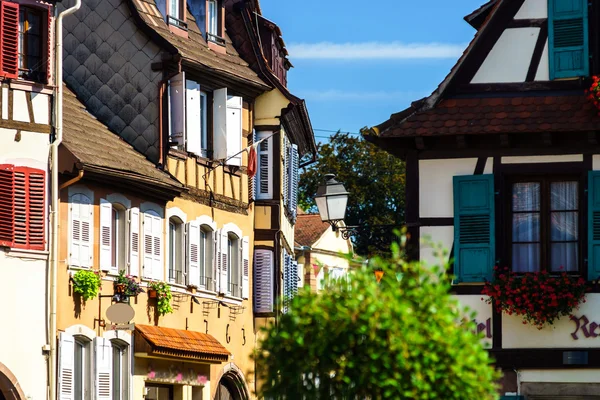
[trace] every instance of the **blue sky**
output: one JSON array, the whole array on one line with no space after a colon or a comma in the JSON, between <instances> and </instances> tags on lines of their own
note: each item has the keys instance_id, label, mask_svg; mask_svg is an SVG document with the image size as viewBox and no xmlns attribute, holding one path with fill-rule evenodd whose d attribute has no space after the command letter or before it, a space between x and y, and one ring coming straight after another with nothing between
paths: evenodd
<instances>
[{"instance_id":1,"label":"blue sky","mask_svg":"<svg viewBox=\"0 0 600 400\"><path fill-rule=\"evenodd\" d=\"M298 96L306 99L317 139L321 141L330 134L319 130L338 130L356 132L364 126L371 126L381 123L393 113L403 110L413 101L428 95L447 74L476 32L462 18L481 5L486 0L423 0L419 1L397 0L364 1L352 0L261 0L263 15L280 26L294 67L288 74L288 84L291 91Z\"/></svg>"}]
</instances>

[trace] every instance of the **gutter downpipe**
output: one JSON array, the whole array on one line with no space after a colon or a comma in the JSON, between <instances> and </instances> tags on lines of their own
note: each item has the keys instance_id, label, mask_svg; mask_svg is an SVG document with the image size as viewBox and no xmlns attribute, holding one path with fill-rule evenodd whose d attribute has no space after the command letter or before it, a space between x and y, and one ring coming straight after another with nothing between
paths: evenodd
<instances>
[{"instance_id":1,"label":"gutter downpipe","mask_svg":"<svg viewBox=\"0 0 600 400\"><path fill-rule=\"evenodd\" d=\"M63 45L62 30L64 17L74 13L81 7L81 0L76 0L74 5L58 14L55 25L55 92L54 111L56 136L54 141L51 145L51 192L52 196L51 207L52 223L50 265L49 277L50 281L50 304L49 339L50 349L49 400L57 400L57 320L56 316L57 310L57 301L58 237L59 217L58 219L59 196L58 173L58 149L63 139L63 58L62 49Z\"/></svg>"}]
</instances>

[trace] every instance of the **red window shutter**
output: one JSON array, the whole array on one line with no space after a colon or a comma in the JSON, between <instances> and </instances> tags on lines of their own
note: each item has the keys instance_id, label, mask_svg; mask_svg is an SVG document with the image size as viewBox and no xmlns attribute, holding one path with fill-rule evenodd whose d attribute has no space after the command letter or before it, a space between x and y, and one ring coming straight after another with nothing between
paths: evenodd
<instances>
[{"instance_id":1,"label":"red window shutter","mask_svg":"<svg viewBox=\"0 0 600 400\"><path fill-rule=\"evenodd\" d=\"M19 4L3 1L0 4L0 39L1 43L0 54L0 76L14 79L18 77L18 51L19 29Z\"/></svg>"},{"instance_id":2,"label":"red window shutter","mask_svg":"<svg viewBox=\"0 0 600 400\"><path fill-rule=\"evenodd\" d=\"M15 185L14 216L14 247L35 250L45 250L45 172L40 170L26 167L15 167L14 178Z\"/></svg>"},{"instance_id":3,"label":"red window shutter","mask_svg":"<svg viewBox=\"0 0 600 400\"><path fill-rule=\"evenodd\" d=\"M14 174L12 165L0 165L0 246L5 246L12 247L14 244Z\"/></svg>"}]
</instances>

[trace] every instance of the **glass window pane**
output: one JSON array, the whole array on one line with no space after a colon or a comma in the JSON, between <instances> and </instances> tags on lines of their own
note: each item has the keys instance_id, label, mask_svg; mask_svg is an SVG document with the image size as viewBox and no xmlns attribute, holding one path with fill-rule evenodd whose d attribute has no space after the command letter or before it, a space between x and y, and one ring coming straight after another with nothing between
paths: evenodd
<instances>
[{"instance_id":1,"label":"glass window pane","mask_svg":"<svg viewBox=\"0 0 600 400\"><path fill-rule=\"evenodd\" d=\"M536 272L540 270L540 244L513 244L512 249L513 250L512 263L513 271L522 273L527 272Z\"/></svg>"},{"instance_id":2,"label":"glass window pane","mask_svg":"<svg viewBox=\"0 0 600 400\"><path fill-rule=\"evenodd\" d=\"M524 213L522 214L513 214L512 233L512 242L538 242L540 239L540 217L539 213Z\"/></svg>"},{"instance_id":3,"label":"glass window pane","mask_svg":"<svg viewBox=\"0 0 600 400\"><path fill-rule=\"evenodd\" d=\"M551 210L555 211L566 210L578 210L579 193L578 192L578 181L571 181L569 182L552 182L550 190L551 202Z\"/></svg>"},{"instance_id":4,"label":"glass window pane","mask_svg":"<svg viewBox=\"0 0 600 400\"><path fill-rule=\"evenodd\" d=\"M578 271L578 243L553 243L551 246L551 265L552 271Z\"/></svg>"},{"instance_id":5,"label":"glass window pane","mask_svg":"<svg viewBox=\"0 0 600 400\"><path fill-rule=\"evenodd\" d=\"M35 12L29 11L28 14L28 33L33 34L40 35L41 33L41 19L40 14Z\"/></svg>"},{"instance_id":6,"label":"glass window pane","mask_svg":"<svg viewBox=\"0 0 600 400\"><path fill-rule=\"evenodd\" d=\"M574 241L578 240L578 223L579 213L575 211L576 212L551 212L551 241Z\"/></svg>"},{"instance_id":7,"label":"glass window pane","mask_svg":"<svg viewBox=\"0 0 600 400\"><path fill-rule=\"evenodd\" d=\"M122 367L122 350L118 347L113 344L113 374L112 378L113 382L113 399L118 400L122 399L121 392L121 386L123 370Z\"/></svg>"},{"instance_id":8,"label":"glass window pane","mask_svg":"<svg viewBox=\"0 0 600 400\"><path fill-rule=\"evenodd\" d=\"M531 182L529 183L515 183L513 186L513 211L540 211L540 182Z\"/></svg>"}]
</instances>

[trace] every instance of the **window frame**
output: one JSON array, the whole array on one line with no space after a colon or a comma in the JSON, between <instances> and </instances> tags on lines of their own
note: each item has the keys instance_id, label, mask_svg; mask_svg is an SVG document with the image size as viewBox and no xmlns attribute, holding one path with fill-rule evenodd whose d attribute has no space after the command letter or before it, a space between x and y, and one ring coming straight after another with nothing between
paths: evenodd
<instances>
[{"instance_id":1,"label":"window frame","mask_svg":"<svg viewBox=\"0 0 600 400\"><path fill-rule=\"evenodd\" d=\"M127 250L128 246L127 227L127 208L122 204L113 202L111 205L111 261L117 272L124 271L127 273ZM115 211L117 216L116 220L112 218L115 216Z\"/></svg>"},{"instance_id":2,"label":"window frame","mask_svg":"<svg viewBox=\"0 0 600 400\"><path fill-rule=\"evenodd\" d=\"M73 393L75 398L79 398L83 400L87 400L92 399L93 395L92 379L91 375L94 370L92 346L93 342L87 336L81 335L74 335L74 351L73 380ZM81 364L78 364L77 356L78 350L81 351L82 357ZM75 391L78 385L78 379L80 379L81 393L76 393ZM81 397L77 397L78 394Z\"/></svg>"},{"instance_id":3,"label":"window frame","mask_svg":"<svg viewBox=\"0 0 600 400\"><path fill-rule=\"evenodd\" d=\"M216 286L213 268L214 252L214 239L215 231L207 224L200 223L200 242L199 249L201 266L199 264L200 274L200 284L203 289L208 291L215 292L216 290Z\"/></svg>"},{"instance_id":4,"label":"window frame","mask_svg":"<svg viewBox=\"0 0 600 400\"><path fill-rule=\"evenodd\" d=\"M177 28L182 29L187 35L188 26L186 20L186 4L185 0L168 0L166 4L166 21L168 25ZM172 9L172 5L173 3L177 4L176 16Z\"/></svg>"},{"instance_id":5,"label":"window frame","mask_svg":"<svg viewBox=\"0 0 600 400\"><path fill-rule=\"evenodd\" d=\"M112 380L111 384L113 389L113 400L129 400L129 389L131 382L130 376L131 366L131 361L130 352L131 346L123 341L115 339L111 340L113 356L112 374L111 378ZM120 360L119 374L117 375L115 367L117 358ZM116 390L116 381L118 377L120 390Z\"/></svg>"},{"instance_id":6,"label":"window frame","mask_svg":"<svg viewBox=\"0 0 600 400\"><path fill-rule=\"evenodd\" d=\"M240 255L241 251L241 244L242 238L236 233L228 230L227 235L228 240L227 253L227 272L228 276L227 279L228 285L226 294L238 298L242 298L242 272Z\"/></svg>"},{"instance_id":7,"label":"window frame","mask_svg":"<svg viewBox=\"0 0 600 400\"><path fill-rule=\"evenodd\" d=\"M587 231L583 229L587 224L586 220L587 216L585 205L586 195L585 191L586 185L584 180L580 174L533 174L529 175L513 175L505 176L505 186L507 195L503 204L506 217L504 221L507 259L512 271L513 249L513 218L512 201L513 185L517 183L540 182L540 270L556 275L562 271L551 271L551 232L550 215L552 211L550 207L550 187L552 182L577 182L578 186L578 212L577 265L577 271L563 271L571 275L584 276L584 259L588 257L584 253L584 242L586 241Z\"/></svg>"},{"instance_id":8,"label":"window frame","mask_svg":"<svg viewBox=\"0 0 600 400\"><path fill-rule=\"evenodd\" d=\"M222 17L224 13L221 0L207 0L206 7L206 39L208 42L212 42L222 46L225 46L226 43L224 37L224 33ZM214 19L213 17L213 13L211 13L211 4L214 4Z\"/></svg>"},{"instance_id":9,"label":"window frame","mask_svg":"<svg viewBox=\"0 0 600 400\"><path fill-rule=\"evenodd\" d=\"M168 220L168 258L167 262L169 282L178 285L186 285L186 271L184 265L184 238L185 224L181 218L172 214ZM179 273L179 277L178 279L177 273Z\"/></svg>"},{"instance_id":10,"label":"window frame","mask_svg":"<svg viewBox=\"0 0 600 400\"><path fill-rule=\"evenodd\" d=\"M36 82L42 82L47 74L48 63L47 58L44 54L44 43L48 44L48 10L44 10L40 8L19 4L19 24L18 65L18 78L24 80L28 80ZM39 44L38 48L39 52L39 67L34 70L29 69L27 59L30 55L28 53L30 44L29 35L31 35L25 27L29 22L28 17L29 13L36 14L39 18L39 32L38 34ZM28 40L24 40L27 35ZM23 24L23 31L21 25L21 24Z\"/></svg>"}]
</instances>

